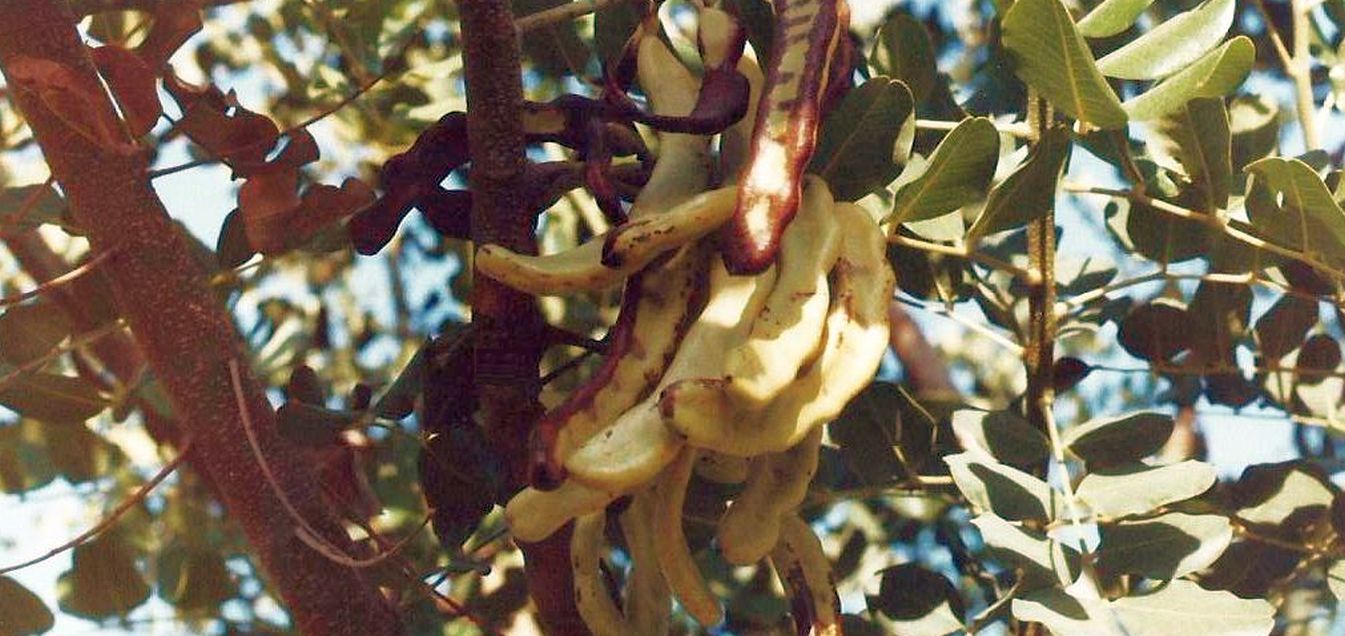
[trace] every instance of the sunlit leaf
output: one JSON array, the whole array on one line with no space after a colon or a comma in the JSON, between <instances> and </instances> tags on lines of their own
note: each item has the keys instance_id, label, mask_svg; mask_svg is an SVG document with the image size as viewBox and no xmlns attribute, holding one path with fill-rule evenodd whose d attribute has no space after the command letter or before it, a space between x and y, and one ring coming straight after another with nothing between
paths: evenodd
<instances>
[{"instance_id":1,"label":"sunlit leaf","mask_svg":"<svg viewBox=\"0 0 1345 636\"><path fill-rule=\"evenodd\" d=\"M1098 60L1097 67L1104 75L1127 79L1154 79L1168 76L1190 65L1220 42L1232 24L1236 9L1235 0L1208 0L1192 10L1168 18L1143 35Z\"/></svg>"},{"instance_id":2,"label":"sunlit leaf","mask_svg":"<svg viewBox=\"0 0 1345 636\"><path fill-rule=\"evenodd\" d=\"M1008 566L1021 569L1028 588L1058 585L1067 585L1076 578L1080 570L1080 555L1076 550L1053 539L1038 531L1014 525L994 514L986 513L973 518L971 522L979 531L987 547L991 557Z\"/></svg>"},{"instance_id":3,"label":"sunlit leaf","mask_svg":"<svg viewBox=\"0 0 1345 636\"><path fill-rule=\"evenodd\" d=\"M1014 521L1030 519L1047 520L1054 518L1056 511L1063 507L1062 496L1045 482L1025 472L1006 465L976 459L971 453L960 453L944 457L957 487L972 504L982 511L993 512L1000 517Z\"/></svg>"},{"instance_id":4,"label":"sunlit leaf","mask_svg":"<svg viewBox=\"0 0 1345 636\"><path fill-rule=\"evenodd\" d=\"M950 212L984 197L995 170L999 154L999 134L990 120L983 118L965 119L947 135L930 157L924 173L898 190L889 218L894 223L931 219Z\"/></svg>"},{"instance_id":5,"label":"sunlit leaf","mask_svg":"<svg viewBox=\"0 0 1345 636\"><path fill-rule=\"evenodd\" d=\"M970 450L975 448L1001 462L1023 465L1045 459L1050 453L1050 443L1044 434L1021 417L1010 411L983 411L964 409L954 412L952 419L952 428L964 447Z\"/></svg>"},{"instance_id":6,"label":"sunlit leaf","mask_svg":"<svg viewBox=\"0 0 1345 636\"><path fill-rule=\"evenodd\" d=\"M1174 111L1191 99L1221 97L1228 95L1241 86L1249 73L1255 60L1256 53L1254 43L1245 36L1238 36L1179 72L1165 79L1145 92L1123 104L1124 110L1130 118L1139 121L1156 119Z\"/></svg>"},{"instance_id":7,"label":"sunlit leaf","mask_svg":"<svg viewBox=\"0 0 1345 636\"><path fill-rule=\"evenodd\" d=\"M1019 227L1039 218L1054 207L1059 181L1070 155L1071 141L1068 128L1049 128L1032 148L1024 162L1001 183L992 190L983 211L967 234L969 241L997 232Z\"/></svg>"},{"instance_id":8,"label":"sunlit leaf","mask_svg":"<svg viewBox=\"0 0 1345 636\"><path fill-rule=\"evenodd\" d=\"M1103 572L1135 574L1155 579L1168 580L1202 569L1211 564L1222 554L1232 540L1233 528L1228 519L1220 515L1194 515L1182 513L1171 513L1152 518L1101 525L1101 543L1097 552L1098 566Z\"/></svg>"},{"instance_id":9,"label":"sunlit leaf","mask_svg":"<svg viewBox=\"0 0 1345 636\"><path fill-rule=\"evenodd\" d=\"M1113 418L1101 418L1090 420L1067 430L1062 441L1070 452L1088 462L1091 467L1117 465L1144 458L1160 449L1172 434L1174 423L1169 415L1153 412L1140 412Z\"/></svg>"},{"instance_id":10,"label":"sunlit leaf","mask_svg":"<svg viewBox=\"0 0 1345 636\"><path fill-rule=\"evenodd\" d=\"M1118 34L1130 27L1143 12L1155 0L1104 0L1095 7L1076 24L1080 33L1086 37L1095 38L1107 37Z\"/></svg>"},{"instance_id":11,"label":"sunlit leaf","mask_svg":"<svg viewBox=\"0 0 1345 636\"><path fill-rule=\"evenodd\" d=\"M1015 72L1024 82L1038 90L1052 105L1081 121L1101 129L1119 128L1127 122L1127 116L1118 99L1097 67L1089 47L1077 30L1069 13L1060 0L1017 0L1002 19L1003 42L1015 61Z\"/></svg>"},{"instance_id":12,"label":"sunlit leaf","mask_svg":"<svg viewBox=\"0 0 1345 636\"><path fill-rule=\"evenodd\" d=\"M1142 464L1135 464L1090 471L1079 484L1076 492L1080 499L1099 516L1114 517L1142 514L1166 505L1186 500L1206 492L1218 480L1214 467L1206 463L1189 460L1175 464L1155 467Z\"/></svg>"}]
</instances>

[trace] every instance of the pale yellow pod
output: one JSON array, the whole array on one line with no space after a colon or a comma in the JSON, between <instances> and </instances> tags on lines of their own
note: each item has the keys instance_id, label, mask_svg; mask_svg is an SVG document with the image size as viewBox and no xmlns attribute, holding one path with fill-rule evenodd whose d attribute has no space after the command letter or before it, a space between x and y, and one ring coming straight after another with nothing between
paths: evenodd
<instances>
[{"instance_id":1,"label":"pale yellow pod","mask_svg":"<svg viewBox=\"0 0 1345 636\"><path fill-rule=\"evenodd\" d=\"M609 289L643 268L668 251L694 241L718 229L732 213L736 192L731 186L688 196L681 203L662 212L629 221L606 234L595 237L576 247L547 255L527 255L514 252L498 245L486 245L477 251L475 261L476 270L512 288L535 295L551 296ZM604 264L605 244L610 240L617 246L607 261L611 266Z\"/></svg>"},{"instance_id":2,"label":"pale yellow pod","mask_svg":"<svg viewBox=\"0 0 1345 636\"><path fill-rule=\"evenodd\" d=\"M737 70L748 79L750 89L748 110L742 119L725 130L720 139L720 177L722 182L737 182L750 156L751 140L755 124L758 106L765 80L764 74L757 60L751 55L750 50L744 54L737 64Z\"/></svg>"},{"instance_id":3,"label":"pale yellow pod","mask_svg":"<svg viewBox=\"0 0 1345 636\"><path fill-rule=\"evenodd\" d=\"M711 249L709 245L697 243L685 247L665 263L632 279L625 292L621 320L631 320L630 324L619 327L615 338L609 338L606 357L593 378L559 406L546 414L547 425L554 425L558 428L552 450L553 458L560 464L583 443L615 421L620 415L647 397L658 383L671 360L701 300L698 296L704 292Z\"/></svg>"},{"instance_id":4,"label":"pale yellow pod","mask_svg":"<svg viewBox=\"0 0 1345 636\"><path fill-rule=\"evenodd\" d=\"M707 189L712 165L708 137L688 134L659 132L658 159L650 177L630 212L631 218L636 219L681 203L689 196ZM637 50L637 77L655 115L686 116L692 112L699 92L700 82L660 37L656 28L645 28Z\"/></svg>"},{"instance_id":5,"label":"pale yellow pod","mask_svg":"<svg viewBox=\"0 0 1345 636\"><path fill-rule=\"evenodd\" d=\"M760 409L794 381L800 368L818 349L823 339L825 322L830 304L828 274L836 262L840 251L841 228L834 215L834 199L824 179L809 174L805 180L799 212L784 232L777 260L778 279L760 314L754 318L750 334L745 343L734 348L728 355L725 366L726 388L731 398L746 408Z\"/></svg>"},{"instance_id":6,"label":"pale yellow pod","mask_svg":"<svg viewBox=\"0 0 1345 636\"><path fill-rule=\"evenodd\" d=\"M782 520L779 541L770 554L772 565L783 586L796 601L793 606L807 612L813 635L839 634L842 613L830 563L818 538L807 524L795 514L789 514Z\"/></svg>"},{"instance_id":7,"label":"pale yellow pod","mask_svg":"<svg viewBox=\"0 0 1345 636\"><path fill-rule=\"evenodd\" d=\"M634 632L610 594L600 565L605 551L604 534L606 515L605 510L577 517L571 539L571 553L574 600L579 613L594 636L626 636Z\"/></svg>"},{"instance_id":8,"label":"pale yellow pod","mask_svg":"<svg viewBox=\"0 0 1345 636\"><path fill-rule=\"evenodd\" d=\"M701 449L695 468L695 474L703 479L716 483L725 484L739 484L744 482L748 475L748 462L747 458L721 453L713 450Z\"/></svg>"},{"instance_id":9,"label":"pale yellow pod","mask_svg":"<svg viewBox=\"0 0 1345 636\"><path fill-rule=\"evenodd\" d=\"M664 634L668 632L671 615L671 593L658 559L655 540L661 530L658 524L658 508L657 495L651 487L633 495L630 504L620 517L620 523L630 556L631 566L626 579L626 594L625 617L636 634Z\"/></svg>"},{"instance_id":10,"label":"pale yellow pod","mask_svg":"<svg viewBox=\"0 0 1345 636\"><path fill-rule=\"evenodd\" d=\"M598 490L567 479L555 490L543 491L532 488L525 488L513 497L505 507L504 515L506 523L515 539L525 542L538 542L548 537L576 516L600 511L617 498L619 494Z\"/></svg>"},{"instance_id":11,"label":"pale yellow pod","mask_svg":"<svg viewBox=\"0 0 1345 636\"><path fill-rule=\"evenodd\" d=\"M726 352L745 339L751 324L750 316L758 315L777 277L773 267L759 275L740 277L730 275L723 265L722 258L712 257L708 302L683 339L677 353L660 383L648 398L625 413L610 426L591 438L566 459L565 466L570 478L598 489L619 492L632 492L655 477L672 460L685 441L666 426L659 411L658 398L663 389L677 380L722 375Z\"/></svg>"},{"instance_id":12,"label":"pale yellow pod","mask_svg":"<svg viewBox=\"0 0 1345 636\"><path fill-rule=\"evenodd\" d=\"M657 526L659 530L655 536L656 554L668 585L685 610L704 627L711 628L723 620L723 611L718 600L710 590L688 546L683 527L683 510L688 485L698 452L690 448L683 448L677 457L657 479L652 486L657 498Z\"/></svg>"},{"instance_id":13,"label":"pale yellow pod","mask_svg":"<svg viewBox=\"0 0 1345 636\"><path fill-rule=\"evenodd\" d=\"M725 560L734 565L748 565L765 558L776 543L779 536L782 518L793 514L802 503L807 493L808 486L816 472L823 429L817 428L799 444L785 452L758 456L751 461L745 487L731 503L718 523L716 535L718 545Z\"/></svg>"},{"instance_id":14,"label":"pale yellow pod","mask_svg":"<svg viewBox=\"0 0 1345 636\"><path fill-rule=\"evenodd\" d=\"M666 420L690 445L746 457L789 449L818 427L834 419L854 396L871 382L886 349L889 330L887 307L895 287L895 277L885 257L886 244L881 230L863 209L851 203L840 203L833 208L842 230L841 253L833 270L830 306L820 351L789 386L760 411L741 410L727 397L721 380L711 378L679 383L662 392L662 411Z\"/></svg>"}]
</instances>

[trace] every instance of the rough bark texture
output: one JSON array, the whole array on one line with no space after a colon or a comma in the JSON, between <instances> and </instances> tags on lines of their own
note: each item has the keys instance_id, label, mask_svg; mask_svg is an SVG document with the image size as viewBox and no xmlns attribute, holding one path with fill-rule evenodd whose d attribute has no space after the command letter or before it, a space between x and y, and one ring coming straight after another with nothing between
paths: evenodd
<instances>
[{"instance_id":1,"label":"rough bark texture","mask_svg":"<svg viewBox=\"0 0 1345 636\"><path fill-rule=\"evenodd\" d=\"M97 79L67 3L47 0L0 0L0 69L6 70L11 98L28 121L52 171L68 199L77 222L86 229L93 250L114 253L103 267L118 303L155 377L163 384L179 419L194 440L198 463L217 486L220 495L249 540L264 571L303 632L313 634L386 634L400 632L398 614L379 592L370 574L336 564L303 544L295 534L295 525L266 481L250 449L235 400L228 362L237 359L244 370L243 393L261 446L280 484L301 513L330 541L352 552L356 549L322 501L313 471L276 434L273 412L259 384L247 370L247 357L226 311L208 287L205 275L149 184L146 154L114 151L83 136L57 116L36 93L7 74L10 66L19 56L54 61L82 81ZM112 118L113 106L105 95L86 106Z\"/></svg>"},{"instance_id":2,"label":"rough bark texture","mask_svg":"<svg viewBox=\"0 0 1345 636\"><path fill-rule=\"evenodd\" d=\"M527 168L521 110L523 100L518 40L509 3L505 0L465 0L459 3L467 90L468 130L472 161L470 175L473 203L470 228L475 245L498 244L519 252L536 253L535 215L524 196L523 177ZM538 364L544 345L544 325L533 299L483 276L474 276L471 301L475 331L474 368L480 407L489 438L496 451L505 459L515 485L523 485L527 477L529 437L541 410L538 400ZM529 587L542 627L551 634L588 634L573 602L567 528L538 544L523 544Z\"/></svg>"}]
</instances>

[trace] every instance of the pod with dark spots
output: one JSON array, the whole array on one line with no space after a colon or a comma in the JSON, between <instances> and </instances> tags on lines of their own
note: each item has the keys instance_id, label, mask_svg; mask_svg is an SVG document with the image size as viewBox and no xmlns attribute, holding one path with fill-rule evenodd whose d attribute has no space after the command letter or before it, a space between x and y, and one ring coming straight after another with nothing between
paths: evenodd
<instances>
[{"instance_id":1,"label":"pod with dark spots","mask_svg":"<svg viewBox=\"0 0 1345 636\"><path fill-rule=\"evenodd\" d=\"M801 179L815 147L823 103L842 42L846 39L849 14L845 0L775 0L776 25L775 46L767 69L765 89L758 107L750 160L739 183L737 209L720 238L728 270L736 274L750 274L762 271L774 262L783 230L794 216L800 199Z\"/></svg>"},{"instance_id":2,"label":"pod with dark spots","mask_svg":"<svg viewBox=\"0 0 1345 636\"><path fill-rule=\"evenodd\" d=\"M643 111L632 102L616 81L608 81L606 94L613 105L622 115L660 131L701 135L711 135L720 133L744 117L748 107L751 88L747 77L738 70L737 65L743 54L746 43L746 33L735 17L727 12L713 7L704 7L699 11L698 48L705 68L696 102L690 113L679 116L652 114Z\"/></svg>"}]
</instances>

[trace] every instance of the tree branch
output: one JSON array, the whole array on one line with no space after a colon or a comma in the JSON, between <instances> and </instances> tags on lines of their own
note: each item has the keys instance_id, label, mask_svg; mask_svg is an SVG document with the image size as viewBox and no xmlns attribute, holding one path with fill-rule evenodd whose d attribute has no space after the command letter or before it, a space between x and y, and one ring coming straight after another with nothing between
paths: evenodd
<instances>
[{"instance_id":1,"label":"tree branch","mask_svg":"<svg viewBox=\"0 0 1345 636\"><path fill-rule=\"evenodd\" d=\"M388 634L400 631L398 613L382 596L372 575L333 563L302 543L274 493L255 487L264 480L241 428L242 414L234 401L227 361L246 355L230 317L209 288L206 275L150 185L147 155L125 138L122 143L98 142L66 121L71 116L97 121L115 121L116 111L106 94L91 93L79 112L54 112L38 93L44 78L17 78L9 73L17 59L39 60L71 82L95 86L101 85L68 5L47 0L7 0L0 3L0 69L5 70L13 102L24 115L80 226L86 229L93 253L110 253L101 270L155 377L162 383L177 417L195 441L193 453L251 544L268 578L291 612L298 630L311 634L345 633ZM249 372L240 382L263 450L278 469L276 477L307 518L328 540L358 550L322 500L312 467L278 437L273 411L259 382Z\"/></svg>"},{"instance_id":2,"label":"tree branch","mask_svg":"<svg viewBox=\"0 0 1345 636\"><path fill-rule=\"evenodd\" d=\"M471 232L475 245L498 244L522 253L535 253L535 215L526 200L523 179L527 165L522 121L523 91L518 38L508 0L470 0L459 3L468 106L468 136L471 153L470 185L473 197ZM540 413L538 367L544 343L544 325L533 298L480 275L474 276L471 299L474 340L474 372L479 408L491 444L504 460L516 487L527 481L528 439ZM572 573L569 561L569 533L568 528L537 544L523 544L529 587L543 628L553 634L587 634L586 628L574 605Z\"/></svg>"}]
</instances>

